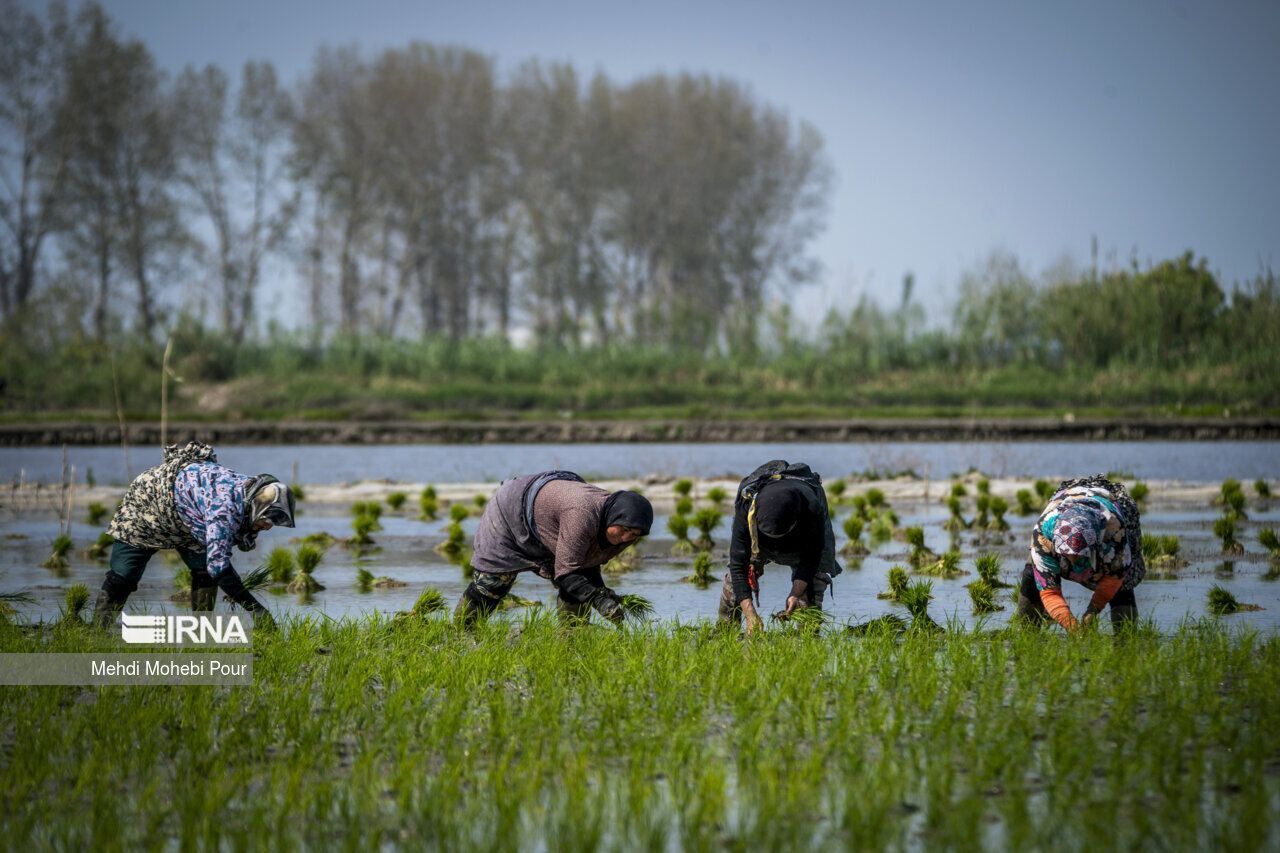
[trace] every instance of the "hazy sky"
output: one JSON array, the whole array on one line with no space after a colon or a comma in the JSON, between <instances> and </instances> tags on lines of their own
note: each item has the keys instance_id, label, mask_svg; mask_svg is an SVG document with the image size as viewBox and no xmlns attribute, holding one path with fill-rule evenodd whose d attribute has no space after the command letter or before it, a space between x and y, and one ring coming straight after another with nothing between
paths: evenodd
<instances>
[{"instance_id":1,"label":"hazy sky","mask_svg":"<svg viewBox=\"0 0 1280 853\"><path fill-rule=\"evenodd\" d=\"M246 59L271 59L288 81L304 73L318 44L357 43L370 51L416 39L469 46L495 57L502 72L529 58L570 61L586 74L600 69L619 82L654 71L705 71L745 81L758 96L819 128L836 175L826 231L813 247L826 269L798 303L806 312L851 304L864 288L885 300L895 298L903 272L915 271L923 295L937 307L951 299L961 272L998 248L1014 252L1035 272L1067 254L1087 264L1091 234L1122 262L1166 257L1190 248L1206 256L1228 285L1280 261L1280 1L1260 2L907 2L543 2L528 0L492 2L161 0L109 0L104 4L127 32L143 38L167 69L212 62L234 69Z\"/></svg>"}]
</instances>

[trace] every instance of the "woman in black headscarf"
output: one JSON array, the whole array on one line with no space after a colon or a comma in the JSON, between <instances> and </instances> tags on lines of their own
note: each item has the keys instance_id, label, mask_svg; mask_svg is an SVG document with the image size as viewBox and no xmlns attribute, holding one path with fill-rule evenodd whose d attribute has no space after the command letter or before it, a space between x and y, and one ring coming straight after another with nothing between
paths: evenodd
<instances>
[{"instance_id":1,"label":"woman in black headscarf","mask_svg":"<svg viewBox=\"0 0 1280 853\"><path fill-rule=\"evenodd\" d=\"M553 582L558 591L558 604L562 612L582 617L591 607L611 621L620 622L623 616L618 595L604 584L600 567L651 530L653 510L647 498L629 490L610 493L586 482L570 471L553 471L515 478L503 483L487 505L476 533L472 563L476 574L457 605L456 616L467 625L495 610L522 571L534 571Z\"/></svg>"},{"instance_id":2,"label":"woman in black headscarf","mask_svg":"<svg viewBox=\"0 0 1280 853\"><path fill-rule=\"evenodd\" d=\"M742 481L735 499L735 510L728 566L721 597L719 615L724 621L738 621L745 615L748 633L758 630L764 625L756 609L759 592L758 580L766 563L775 562L792 568L792 586L786 602L786 615L802 607L821 607L824 594L833 577L843 570L835 558L834 536L824 490L820 479L807 465L776 460L763 465Z\"/></svg>"}]
</instances>

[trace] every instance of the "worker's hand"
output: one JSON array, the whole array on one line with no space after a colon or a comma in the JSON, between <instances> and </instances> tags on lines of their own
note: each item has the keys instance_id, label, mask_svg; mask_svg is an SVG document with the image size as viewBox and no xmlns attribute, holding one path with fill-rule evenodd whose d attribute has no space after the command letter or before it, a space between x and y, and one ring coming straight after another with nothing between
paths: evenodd
<instances>
[{"instance_id":1,"label":"worker's hand","mask_svg":"<svg viewBox=\"0 0 1280 853\"><path fill-rule=\"evenodd\" d=\"M807 606L801 598L792 594L786 601L786 607L784 613L785 617L790 617L797 609L801 609Z\"/></svg>"},{"instance_id":2,"label":"worker's hand","mask_svg":"<svg viewBox=\"0 0 1280 853\"><path fill-rule=\"evenodd\" d=\"M614 623L622 623L624 615L620 597L610 587L599 587L591 602L593 608L603 617Z\"/></svg>"},{"instance_id":3,"label":"worker's hand","mask_svg":"<svg viewBox=\"0 0 1280 853\"><path fill-rule=\"evenodd\" d=\"M764 625L763 621L756 610L753 603L749 598L739 604L745 619L747 635L751 635L764 630Z\"/></svg>"}]
</instances>

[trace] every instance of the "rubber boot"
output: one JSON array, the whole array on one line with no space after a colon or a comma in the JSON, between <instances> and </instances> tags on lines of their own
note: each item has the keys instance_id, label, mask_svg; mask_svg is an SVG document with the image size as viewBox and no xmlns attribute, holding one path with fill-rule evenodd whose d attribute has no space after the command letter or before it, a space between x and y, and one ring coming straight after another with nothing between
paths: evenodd
<instances>
[{"instance_id":1,"label":"rubber boot","mask_svg":"<svg viewBox=\"0 0 1280 853\"><path fill-rule=\"evenodd\" d=\"M499 601L484 594L473 581L464 591L455 609L454 616L455 623L465 628L470 628L482 619L486 618L497 608Z\"/></svg>"},{"instance_id":2,"label":"rubber boot","mask_svg":"<svg viewBox=\"0 0 1280 853\"><path fill-rule=\"evenodd\" d=\"M557 598L557 611L562 623L568 625L578 625L588 621L591 607L589 602L582 602L578 603L572 602L560 595Z\"/></svg>"},{"instance_id":3,"label":"rubber boot","mask_svg":"<svg viewBox=\"0 0 1280 853\"><path fill-rule=\"evenodd\" d=\"M206 573L197 573L193 572L191 578L190 602L192 610L197 612L214 610L216 602L217 586L213 578Z\"/></svg>"},{"instance_id":4,"label":"rubber boot","mask_svg":"<svg viewBox=\"0 0 1280 853\"><path fill-rule=\"evenodd\" d=\"M734 599L730 574L726 573L718 606L718 621L728 624L732 624L741 627L743 620L743 614Z\"/></svg>"},{"instance_id":5,"label":"rubber boot","mask_svg":"<svg viewBox=\"0 0 1280 853\"><path fill-rule=\"evenodd\" d=\"M1138 611L1136 605L1111 605L1109 609L1113 631L1118 631L1131 626L1136 626L1138 619Z\"/></svg>"},{"instance_id":6,"label":"rubber boot","mask_svg":"<svg viewBox=\"0 0 1280 853\"><path fill-rule=\"evenodd\" d=\"M92 620L92 624L103 629L110 629L114 624L129 596L133 590L125 579L113 571L108 570L95 603Z\"/></svg>"}]
</instances>

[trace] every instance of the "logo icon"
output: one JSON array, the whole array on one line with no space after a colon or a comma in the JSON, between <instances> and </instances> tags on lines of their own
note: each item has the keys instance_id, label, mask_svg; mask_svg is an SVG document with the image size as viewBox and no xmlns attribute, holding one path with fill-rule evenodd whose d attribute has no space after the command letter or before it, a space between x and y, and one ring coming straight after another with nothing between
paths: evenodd
<instances>
[{"instance_id":1,"label":"logo icon","mask_svg":"<svg viewBox=\"0 0 1280 853\"><path fill-rule=\"evenodd\" d=\"M121 613L121 632L123 641L130 644L166 645L247 645L249 641L247 633L239 615L235 614L221 615L133 615Z\"/></svg>"}]
</instances>

